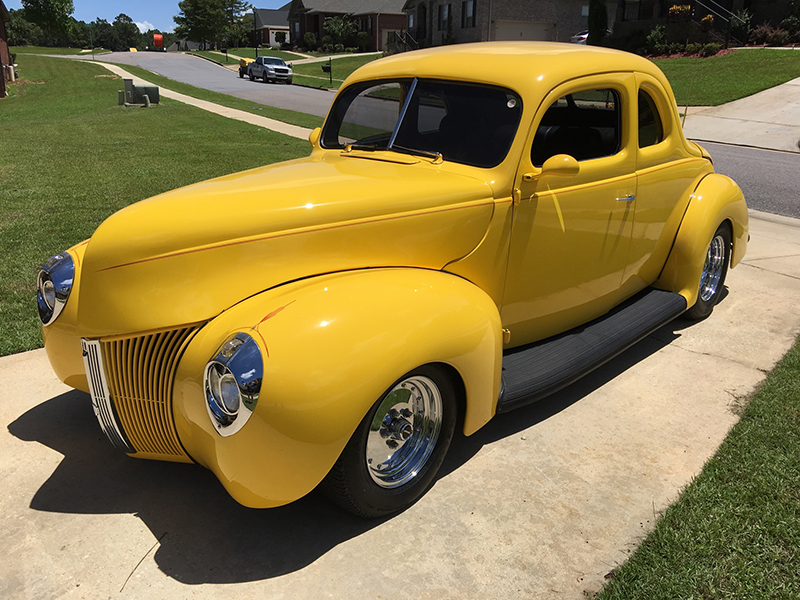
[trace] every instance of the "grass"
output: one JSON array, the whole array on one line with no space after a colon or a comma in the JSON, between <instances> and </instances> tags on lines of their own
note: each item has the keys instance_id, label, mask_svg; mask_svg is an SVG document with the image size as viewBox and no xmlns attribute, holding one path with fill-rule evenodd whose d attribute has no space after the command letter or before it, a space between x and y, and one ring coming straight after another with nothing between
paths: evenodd
<instances>
[{"instance_id":1,"label":"grass","mask_svg":"<svg viewBox=\"0 0 800 600\"><path fill-rule=\"evenodd\" d=\"M308 143L167 99L150 109L117 107L117 92L122 83L100 66L89 62L22 55L18 56L21 81L9 85L10 97L0 101L0 130L3 138L0 147L0 238L0 298L0 356L41 347L34 286L36 271L46 258L90 236L103 219L128 204L168 190L216 176L308 154Z\"/></svg>"},{"instance_id":2,"label":"grass","mask_svg":"<svg viewBox=\"0 0 800 600\"><path fill-rule=\"evenodd\" d=\"M139 67L128 65L122 65L124 69L133 74L161 87L169 89L196 98L216 103L227 107L241 110L280 121L311 129L321 126L324 118L294 111L258 104L228 95L196 87L170 79ZM239 77L236 72L231 71L231 77Z\"/></svg>"},{"instance_id":3,"label":"grass","mask_svg":"<svg viewBox=\"0 0 800 600\"><path fill-rule=\"evenodd\" d=\"M740 50L727 55L708 58L692 58L658 59L653 61L665 74L671 83L678 104L681 108L687 104L694 106L715 106L748 96L771 87L784 83L800 76L800 52L765 48Z\"/></svg>"},{"instance_id":4,"label":"grass","mask_svg":"<svg viewBox=\"0 0 800 600\"><path fill-rule=\"evenodd\" d=\"M299 64L293 65L293 82L313 87L337 89L350 74L358 68L381 57L379 55L369 55L365 56L349 56L332 60L332 70L331 75L334 83L330 84L328 74L323 72L321 68L322 62Z\"/></svg>"},{"instance_id":5,"label":"grass","mask_svg":"<svg viewBox=\"0 0 800 600\"><path fill-rule=\"evenodd\" d=\"M258 48L258 56L272 56L281 58L288 62L305 58L304 56L291 52L271 50L264 48ZM228 48L228 53L245 58L255 59L255 50L250 47L241 47L239 48ZM192 53L204 54L224 64L225 54L211 51L193 51ZM239 61L231 58L230 62L237 62Z\"/></svg>"},{"instance_id":6,"label":"grass","mask_svg":"<svg viewBox=\"0 0 800 600\"><path fill-rule=\"evenodd\" d=\"M746 407L740 421L732 430L714 457L707 463L702 472L685 490L678 501L666 511L653 531L598 595L598 600L639 599L732 599L757 598L800 599L800 411L800 342L799 338L792 350L786 355Z\"/></svg>"},{"instance_id":7,"label":"grass","mask_svg":"<svg viewBox=\"0 0 800 600\"><path fill-rule=\"evenodd\" d=\"M15 46L9 48L9 52L13 54L38 54L61 55L91 54L87 52L85 53L79 48L61 48L34 46ZM108 50L99 50L95 49L95 55L111 52Z\"/></svg>"}]
</instances>

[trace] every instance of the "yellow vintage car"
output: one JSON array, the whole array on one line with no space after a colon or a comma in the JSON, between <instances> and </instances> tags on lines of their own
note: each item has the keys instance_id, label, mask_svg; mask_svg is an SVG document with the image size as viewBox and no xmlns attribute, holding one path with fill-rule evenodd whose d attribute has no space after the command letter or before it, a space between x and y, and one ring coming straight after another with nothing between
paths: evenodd
<instances>
[{"instance_id":1,"label":"yellow vintage car","mask_svg":"<svg viewBox=\"0 0 800 600\"><path fill-rule=\"evenodd\" d=\"M644 58L613 50L564 44L501 42L459 45L411 52L372 62L353 73L337 93L323 127L310 133L311 156L190 185L134 204L109 217L89 239L48 260L38 275L38 303L46 349L55 372L66 384L90 393L98 422L114 446L133 457L198 463L212 470L236 501L251 507L274 507L294 501L319 486L335 503L368 518L395 513L415 502L431 487L456 429L471 436L497 414L536 401L570 384L677 316L706 318L720 297L728 268L742 261L748 241L748 215L743 195L733 180L715 173L707 151L684 138L672 90L661 71Z\"/></svg>"}]
</instances>

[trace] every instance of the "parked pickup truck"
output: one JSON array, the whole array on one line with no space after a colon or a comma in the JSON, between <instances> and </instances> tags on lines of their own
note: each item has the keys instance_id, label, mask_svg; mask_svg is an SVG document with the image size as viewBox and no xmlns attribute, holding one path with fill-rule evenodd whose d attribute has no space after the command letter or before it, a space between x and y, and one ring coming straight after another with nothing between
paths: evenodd
<instances>
[{"instance_id":1,"label":"parked pickup truck","mask_svg":"<svg viewBox=\"0 0 800 600\"><path fill-rule=\"evenodd\" d=\"M283 59L277 57L259 56L255 60L247 65L247 73L251 81L260 78L266 83L270 81L275 82L281 81L291 85L293 72L290 66L285 63Z\"/></svg>"}]
</instances>

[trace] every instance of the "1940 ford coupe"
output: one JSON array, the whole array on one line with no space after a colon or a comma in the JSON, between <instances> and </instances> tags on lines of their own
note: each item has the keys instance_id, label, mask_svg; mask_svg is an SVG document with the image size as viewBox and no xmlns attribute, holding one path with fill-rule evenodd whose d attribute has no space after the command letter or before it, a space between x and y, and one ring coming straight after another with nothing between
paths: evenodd
<instances>
[{"instance_id":1,"label":"1940 ford coupe","mask_svg":"<svg viewBox=\"0 0 800 600\"><path fill-rule=\"evenodd\" d=\"M272 507L291 502L319 486L339 505L364 517L391 514L412 504L431 486L457 426L470 436L497 414L528 404L568 385L677 316L706 317L720 297L727 270L743 259L749 235L744 195L732 180L716 173L706 150L684 138L672 89L659 69L643 58L613 50L548 43L480 43L411 52L371 62L351 75L337 93L323 127L310 133L311 156L198 183L131 205L105 220L91 238L48 260L38 274L38 304L47 354L57 375L67 384L90 393L98 422L114 446L133 457L198 463L212 470L236 501L251 507Z\"/></svg>"}]
</instances>

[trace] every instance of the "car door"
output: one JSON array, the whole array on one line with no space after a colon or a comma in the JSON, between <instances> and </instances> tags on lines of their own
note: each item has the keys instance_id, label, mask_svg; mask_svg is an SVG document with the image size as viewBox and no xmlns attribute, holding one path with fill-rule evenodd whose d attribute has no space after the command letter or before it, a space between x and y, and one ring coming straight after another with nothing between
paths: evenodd
<instances>
[{"instance_id":1,"label":"car door","mask_svg":"<svg viewBox=\"0 0 800 600\"><path fill-rule=\"evenodd\" d=\"M623 73L582 78L558 86L545 98L534 121L515 181L515 204L506 283L501 314L504 325L511 333L510 345L515 346L544 338L581 324L604 313L620 301L620 288L627 263L636 194L636 153L631 151L633 115L631 97L636 82L633 74ZM569 174L543 168L548 158L563 162L565 154L577 160L577 172Z\"/></svg>"},{"instance_id":2,"label":"car door","mask_svg":"<svg viewBox=\"0 0 800 600\"><path fill-rule=\"evenodd\" d=\"M629 254L629 263L624 276L624 286L634 292L652 283L657 279L666 260L690 197L699 177L713 170L709 161L689 152L681 134L677 112L661 84L652 76L636 73L636 109L637 121L635 151L637 158L637 199L635 205L635 218Z\"/></svg>"}]
</instances>

